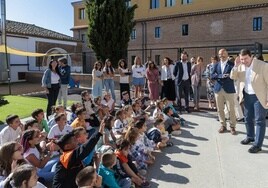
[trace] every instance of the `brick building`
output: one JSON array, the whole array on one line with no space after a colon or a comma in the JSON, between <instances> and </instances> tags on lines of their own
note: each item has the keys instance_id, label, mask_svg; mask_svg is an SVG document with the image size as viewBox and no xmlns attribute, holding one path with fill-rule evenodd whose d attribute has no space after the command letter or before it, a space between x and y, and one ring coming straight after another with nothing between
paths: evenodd
<instances>
[{"instance_id":1,"label":"brick building","mask_svg":"<svg viewBox=\"0 0 268 188\"><path fill-rule=\"evenodd\" d=\"M135 14L136 25L131 34L128 51L128 60L130 64L136 55L140 56L145 63L147 56L160 65L162 59L167 56L174 60L178 59L182 50L186 50L190 56L203 56L207 63L211 55L216 55L218 50L223 47L227 48L231 55L236 55L240 49L246 47L251 49L252 51L259 52L262 44L264 56L267 61L268 57L268 38L267 34L268 10L268 4L266 0L224 0L215 0L211 1L207 0L125 0L128 6L138 4ZM92 51L86 47L87 18L84 6L82 1L72 3L74 10L74 25L73 29L75 37L83 39L85 44L83 50L92 57Z\"/></svg>"}]
</instances>

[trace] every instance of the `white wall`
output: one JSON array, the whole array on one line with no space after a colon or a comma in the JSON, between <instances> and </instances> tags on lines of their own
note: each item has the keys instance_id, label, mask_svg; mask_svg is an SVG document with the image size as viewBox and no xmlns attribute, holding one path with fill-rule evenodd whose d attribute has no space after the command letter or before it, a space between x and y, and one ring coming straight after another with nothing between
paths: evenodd
<instances>
[{"instance_id":1,"label":"white wall","mask_svg":"<svg viewBox=\"0 0 268 188\"><path fill-rule=\"evenodd\" d=\"M64 41L49 39L34 37L16 37L8 36L7 39L7 44L9 47L24 51L33 52L35 52L36 46L35 47L36 42L43 42L60 44L71 45L77 45L77 43L75 42L68 41ZM19 81L18 78L18 72L28 72L28 65L30 71L39 71L40 68L36 66L36 58L34 57L30 57L14 55L10 54L9 57L9 62L11 66L11 72L10 70L11 76L11 82L15 82ZM45 68L41 68L41 69L42 70L46 69Z\"/></svg>"}]
</instances>

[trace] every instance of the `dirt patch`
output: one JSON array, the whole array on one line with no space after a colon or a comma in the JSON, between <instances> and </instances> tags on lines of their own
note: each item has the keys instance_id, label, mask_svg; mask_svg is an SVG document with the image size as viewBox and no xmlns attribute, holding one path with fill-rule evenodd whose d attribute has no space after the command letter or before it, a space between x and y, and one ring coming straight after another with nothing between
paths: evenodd
<instances>
[{"instance_id":1,"label":"dirt patch","mask_svg":"<svg viewBox=\"0 0 268 188\"><path fill-rule=\"evenodd\" d=\"M33 93L37 92L44 91L44 90L39 83L34 83L22 82L20 83L11 83L10 88L11 86L11 94L14 95L19 95ZM8 95L9 93L9 85L7 84L0 84L0 95Z\"/></svg>"}]
</instances>

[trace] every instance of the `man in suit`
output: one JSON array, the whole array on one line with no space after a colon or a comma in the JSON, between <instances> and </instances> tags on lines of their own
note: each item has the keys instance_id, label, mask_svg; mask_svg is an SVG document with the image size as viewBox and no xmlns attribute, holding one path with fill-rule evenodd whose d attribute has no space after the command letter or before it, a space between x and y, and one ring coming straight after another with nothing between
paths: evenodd
<instances>
[{"instance_id":1,"label":"man in suit","mask_svg":"<svg viewBox=\"0 0 268 188\"><path fill-rule=\"evenodd\" d=\"M182 108L181 103L182 93L184 93L185 106L185 110L189 113L190 113L189 106L189 97L191 85L190 73L191 71L191 64L188 60L188 55L185 51L181 53L181 61L177 62L177 63L175 66L173 73L174 75L177 79L177 86L178 84L177 91L177 102L180 109L179 111L181 112Z\"/></svg>"},{"instance_id":2,"label":"man in suit","mask_svg":"<svg viewBox=\"0 0 268 188\"><path fill-rule=\"evenodd\" d=\"M226 104L229 112L230 122L230 131L232 135L236 134L235 126L236 128L236 120L234 102L234 97L235 89L233 80L230 77L230 73L233 67L234 67L234 63L228 61L228 54L226 50L227 49L220 49L218 54L220 59L220 62L216 63L213 68L211 76L211 78L215 80L216 81L214 87L215 96L217 108L219 119L221 126L219 130L219 133L223 133L227 131L225 114L224 111L225 104Z\"/></svg>"},{"instance_id":3,"label":"man in suit","mask_svg":"<svg viewBox=\"0 0 268 188\"><path fill-rule=\"evenodd\" d=\"M268 107L268 75L267 77L268 69L268 64L263 61L257 59L252 57L251 52L247 49L241 49L239 56L235 61L235 65L231 72L231 78L232 78L241 82L240 86L239 95L239 102L245 101L244 102L245 111L244 109L245 117L245 122L247 133L247 137L241 141L241 144L246 145L250 143L250 142L254 142L252 147L247 151L250 153L256 153L260 151L262 146L265 135L266 126L266 122L265 118ZM256 135L255 131L254 122L256 125Z\"/></svg>"}]
</instances>

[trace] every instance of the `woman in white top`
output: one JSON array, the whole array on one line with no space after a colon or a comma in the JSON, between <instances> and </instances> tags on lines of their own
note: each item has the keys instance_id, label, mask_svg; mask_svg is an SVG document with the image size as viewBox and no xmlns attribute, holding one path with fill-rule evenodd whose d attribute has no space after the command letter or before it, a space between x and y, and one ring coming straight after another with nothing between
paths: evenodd
<instances>
[{"instance_id":1,"label":"woman in white top","mask_svg":"<svg viewBox=\"0 0 268 188\"><path fill-rule=\"evenodd\" d=\"M115 71L113 67L112 66L110 59L106 59L104 68L103 69L104 80L104 84L106 92L109 92L109 89L112 95L112 99L113 98L115 102L116 100L116 98L114 88L114 75Z\"/></svg>"},{"instance_id":2,"label":"woman in white top","mask_svg":"<svg viewBox=\"0 0 268 188\"><path fill-rule=\"evenodd\" d=\"M136 56L134 60L134 65L132 67L133 84L135 87L135 98L139 98L137 97L141 96L141 91L145 84L145 76L146 72L145 68L142 64L140 57Z\"/></svg>"},{"instance_id":3,"label":"woman in white top","mask_svg":"<svg viewBox=\"0 0 268 188\"><path fill-rule=\"evenodd\" d=\"M47 116L48 118L51 114L51 107L55 105L56 103L60 87L60 79L58 66L58 62L55 60L51 60L49 64L49 68L45 71L43 76L42 79L42 87L44 87L47 94L48 103L47 108Z\"/></svg>"},{"instance_id":4,"label":"woman in white top","mask_svg":"<svg viewBox=\"0 0 268 188\"><path fill-rule=\"evenodd\" d=\"M102 69L102 65L101 61L96 61L94 65L94 69L92 71L92 94L94 98L99 97L99 96L102 97L102 90L103 86L102 82L103 76L103 72L100 70Z\"/></svg>"},{"instance_id":5,"label":"woman in white top","mask_svg":"<svg viewBox=\"0 0 268 188\"><path fill-rule=\"evenodd\" d=\"M175 88L175 78L173 74L174 67L173 63L171 59L167 57L165 57L163 61L163 65L161 69L161 79L163 87L162 86L162 91L161 98L167 97L166 98L170 101L175 101L176 97Z\"/></svg>"},{"instance_id":6,"label":"woman in white top","mask_svg":"<svg viewBox=\"0 0 268 188\"><path fill-rule=\"evenodd\" d=\"M125 59L120 59L118 65L118 69L120 76L120 91L121 101L123 97L122 98L122 93L125 91L127 91L130 97L129 77L129 76L131 73L127 67L127 63L126 63Z\"/></svg>"}]
</instances>

